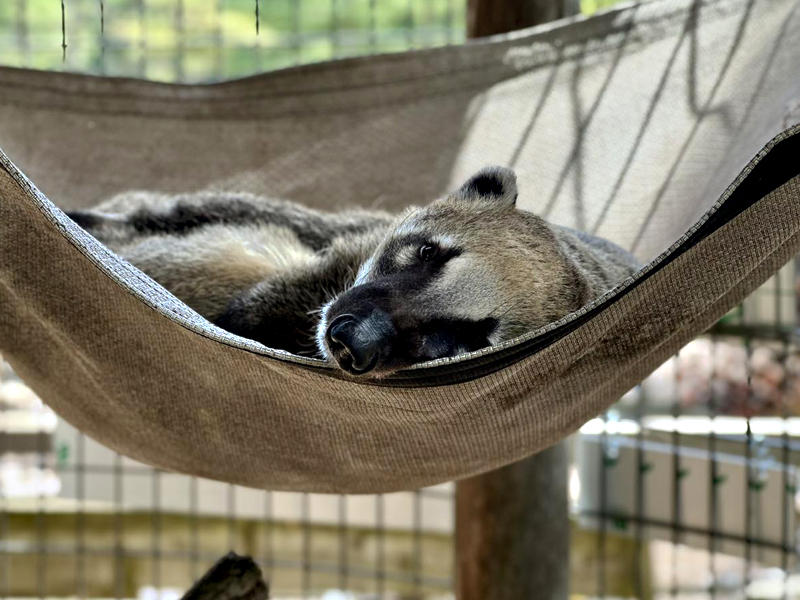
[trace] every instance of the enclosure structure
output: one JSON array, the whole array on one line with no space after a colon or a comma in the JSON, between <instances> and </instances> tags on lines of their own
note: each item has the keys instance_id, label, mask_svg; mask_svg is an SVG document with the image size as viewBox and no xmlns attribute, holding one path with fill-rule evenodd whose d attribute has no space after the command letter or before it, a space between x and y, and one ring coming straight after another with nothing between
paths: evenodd
<instances>
[{"instance_id":1,"label":"enclosure structure","mask_svg":"<svg viewBox=\"0 0 800 600\"><path fill-rule=\"evenodd\" d=\"M643 526L636 528L637 533L657 532L659 528L668 530L669 538L676 542L685 541L689 538L688 534L697 534L710 540L709 544L712 550L718 549L716 544L724 542L745 547L743 553L746 559L757 560L753 555L755 548L765 547L773 551L773 556L764 559L759 552L758 561L764 561L768 564L775 564L774 552L777 551L779 565L787 566L793 556L792 545L792 521L789 517L791 505L791 497L793 472L788 466L791 455L791 447L789 437L789 421L785 419L779 422L780 426L771 430L773 436L777 432L779 442L779 448L782 453L780 463L785 466L774 471L777 476L777 481L783 481L783 486L777 483L778 497L770 496L767 502L756 502L755 499L768 497L764 495L758 495L766 489L771 492L776 489L776 484L771 471L767 470L767 479L751 478L751 475L760 474L762 464L761 457L756 455L759 448L768 448L770 444L762 444L757 436L761 435L757 429L755 435L752 428L744 427L741 448L741 453L744 458L744 462L738 461L745 466L730 473L723 473L726 479L721 479L719 472L713 472L718 467L710 467L710 473L703 474L699 467L692 466L688 471L684 464L688 459L684 459L684 453L675 451L670 447L646 445L645 430L641 428L637 429L629 425L630 421L622 421L622 425L614 425L610 427L600 427L594 430L599 433L599 437L595 438L598 447L607 446L609 441L609 430L614 431L616 426L620 430L635 431L639 437L631 447L634 452L626 452L626 446L621 442L611 444L608 452L601 453L602 458L598 491L592 495L593 500L586 500L582 507L586 513L587 519L583 520L583 524L597 526L598 522L589 518L598 514L603 515L611 515L614 519L610 522L614 527L629 528L631 523ZM529 44L520 43L514 48L514 52L507 52L503 55L509 61L508 66L520 70L520 78L512 77L497 90L490 93L478 96L475 104L470 107L473 112L474 119L470 125L469 134L477 137L487 148L487 152L491 152L493 148L506 150L509 146L503 135L512 132L500 130L492 133L498 137L486 137L486 133L496 121L491 118L491 103L487 104L488 108L481 109L481 102L492 98L493 95L501 97L506 94L513 99L513 95L509 91L513 91L515 86L519 86L522 91L518 97L524 99L525 93L531 89L543 89L547 91L547 87L539 88L537 83L526 80L525 76L535 76L538 72L548 76L542 81L546 84L551 75L555 82L560 75L558 70L554 67L546 68L550 63L546 61L539 62L542 57L548 58L549 47L545 48L536 45L542 43L552 43L553 47L558 48L559 44L552 40L567 39L568 43L564 51L568 57L573 50L569 50L575 38L570 42L569 34L564 37L559 34L554 36L545 32L538 36L534 35L533 40L526 40ZM730 45L729 54L717 54L713 55L714 62L705 66L703 72L713 72L717 69L718 77L710 90L706 89L709 95L706 99L705 103L701 103L703 110L699 114L704 114L716 105L715 93L723 94L719 90L724 89L728 84L725 78L729 70L742 72L747 70L741 64L732 69L730 65L733 60L737 45L743 38L752 44L754 40L747 36L752 34L744 24L750 24L752 19L763 28L770 30L763 20L764 16L763 8L756 5L740 5L734 4L721 6L712 4L708 7L704 7L723 22L731 23L731 19L738 19L742 26L738 29L726 29L715 38L713 43L703 36L707 34L707 30L702 34L698 33L697 39L693 38L683 46L683 37L679 38L680 43L674 41L674 37L668 35L664 38L675 43L675 55L666 54L664 66L665 71L658 74L668 79L670 70L675 69L675 73L683 71L674 64L683 65L686 58L681 52L685 51L691 54L692 49L699 45L707 44L724 46ZM635 19L631 14L636 12L629 9L614 14L613 19L623 23L629 22L636 25L629 28L622 28L621 33L614 30L614 34L622 35L622 39L627 43L626 35L636 42L642 42L641 37L646 30L643 25L657 29L661 27L669 33L673 34L681 29L678 25L682 25L690 32L694 31L691 26L694 21L703 22L702 15L698 16L696 8L678 7L673 10L671 6L662 7L651 8L656 13L645 14L646 19L637 15ZM781 53L781 49L786 47L791 48L793 43L796 39L796 19L793 20L794 11L792 3L784 3L781 10L777 10L768 22L774 25L774 22L782 23L782 29L775 29L782 32L787 38L777 37L774 41L776 50L772 54L760 52L755 52L751 62L762 62L764 76L762 81L751 82L754 90L763 93L763 88L773 89L769 86L776 86L774 79L776 75L770 72L771 61L775 61L779 65L786 66L793 59L791 54ZM791 123L791 104L789 100L795 91L790 88L774 95L764 94L763 98L753 91L752 95L745 94L738 104L725 105L736 118L741 119L742 127L751 127L750 135L755 130L762 130L747 119L751 113L763 115L763 119L774 119L778 113L774 111L765 111L763 106L755 107L765 99L773 101L781 108L779 121L787 120L780 125L787 128ZM570 74L574 74L582 69L596 68L598 74L607 76L596 79L589 78L580 80L589 83L580 85L588 85L590 96L592 92L597 92L595 102L590 105L589 120L584 124L591 129L593 120L602 121L611 117L600 109L607 108L601 101L606 85L612 86L615 63L610 63L614 68L603 71L604 62L599 58L603 53L594 54L586 51L585 60L590 62L583 63L583 59L577 61L577 66L567 68L560 64L558 65ZM739 524L741 529L740 533L727 529L715 521L714 515L723 513L718 502L719 498L715 497L717 486L728 486L725 490L731 490L734 479L744 473L744 477L738 477L744 483L739 494L743 499L743 505L748 508L744 517L736 518L734 525ZM685 481L689 481L692 471L696 477L699 471L701 479L709 482L708 495L710 496L707 515L710 517L704 522L688 524L683 522L686 511L682 508L686 497L683 492ZM54 186L60 177L74 178L76 173L83 173L87 175L80 177L83 186L95 186L95 193L104 193L103 186L109 186L120 185L119 182L114 182L96 172L91 174L91 178L94 183L87 183L89 175L86 169L64 169L63 171L51 170L37 174L33 174L38 167L43 170L42 163L38 165L31 161L29 165L20 165L36 182L41 182L45 191L49 193L47 187ZM616 485L609 487L608 480L618 475L614 475L625 472L622 468L629 464L631 455L635 460L636 467L633 471L637 476L638 485L635 489L634 500L633 504L629 506L609 506L609 501L618 505L619 499L609 494L609 489L614 490L619 489ZM704 130L705 125L699 125L695 128L690 127L687 132L686 142L683 146L679 145L677 156L681 157L690 150L706 153L706 161L711 163L722 162L723 156L712 155L708 148L715 146L707 140L717 140L724 139L729 135L710 134ZM656 480L656 473L660 481L673 481L670 495L672 503L667 506L668 517L652 513L646 499L655 495L663 497L664 493L658 491L647 493L645 482ZM635 142L633 148L637 153L648 154L644 149L648 147L644 140L647 136L644 132L645 126L649 124L652 119L652 115L657 113L660 102L669 103L658 97L649 110L641 110L652 105L649 102L636 103L634 97L634 106L630 108L629 114L640 114L643 118L642 127L639 131L642 138L632 137ZM768 514L781 515L780 520L778 541L772 536L761 532L758 528L754 529L752 517L764 511ZM30 98L30 94L24 90L31 89L29 77L27 85L18 78L16 73L5 73L9 85L11 99L6 106L19 107L19 102L26 96ZM565 173L566 179L574 186L575 194L568 194L566 205L573 206L581 197L581 179L584 175L590 179L593 175L599 182L599 175L590 170L578 176L570 173ZM293 183L289 177L283 179L275 177L276 185L284 186L283 190L287 195L296 194L307 194L312 201L315 193L321 193L322 184L327 182L320 182L318 188L310 187L298 190L293 188ZM763 327L752 330L748 329L753 323L747 321L751 318L747 314L744 322L737 325L738 329L732 326L730 322L723 324L729 329L721 328L717 334L744 333L758 332L774 334L773 329ZM579 158L576 164L587 165L582 158L583 152L596 157L589 149L590 143L578 138L578 143L572 146L574 152L578 152L573 157ZM80 119L76 122L80 125L85 125L91 130L103 129L108 123L99 118L104 112L97 111L96 116L86 121ZM676 190L670 190L673 185L670 181L673 175L670 168L666 172L667 179L662 191L658 192L657 197L664 195L668 196L672 193L687 193L685 187L678 185ZM602 519L599 523L599 539L598 544L600 548L606 548L611 534L607 521ZM746 150L751 144L741 142L741 137L747 138L748 134L739 133L738 144L731 144L743 155L742 161L743 163L759 149ZM599 593L603 593L605 587L614 583L614 577L609 577L605 568L599 568L598 573L598 579ZM787 365L791 364L791 355L789 351L791 339L787 337L778 338L785 349L783 353L778 353L778 364L788 360ZM671 442L679 445L691 438L681 428L673 426ZM697 464L718 465L721 461L714 460L717 456L717 437L711 436L712 449L705 463L701 462ZM51 97L53 104L49 107L40 108L39 113L42 119L47 119L47 110L63 109L64 105L60 104L63 100L56 97ZM337 148L334 138L328 138L321 148L316 149L317 156L323 156L331 152L331 148ZM642 243L647 243L648 239L635 231L631 231L628 240L628 246L635 246ZM613 186L611 193L619 193L621 197L625 197L622 191L613 192L613 188L624 183L629 167L624 160L621 173L617 179L618 183ZM722 403L715 392L709 396L711 404L711 415L715 417ZM672 472L670 477L664 477L662 468L665 464L656 459L665 452L669 458L669 466ZM777 404L780 408L774 408L781 417L789 410L785 407L786 399L785 395L779 395ZM613 223L613 220L602 211L599 215L595 214L592 219L593 225L598 226L597 217L600 222ZM662 220L660 226L674 227L674 232L686 230L682 223L670 223L666 220ZM64 85L61 89L62 93L68 96L70 92L70 86L74 85L77 80L63 79ZM556 214L555 218L568 218L566 209L559 216L558 211L562 199L549 208ZM634 409L632 413L634 417L644 419L644 415L637 414L637 410L646 413L645 408L653 402L648 401L638 409ZM789 377L780 378L777 387L791 389ZM549 102L543 94L543 99L540 103L542 109L536 109L542 111L553 110ZM7 113L12 115L3 123L13 132L15 127L13 115L16 113ZM625 44L617 45L610 43L606 50L612 53L618 48L624 48ZM715 418L708 421L708 429L712 432L716 431L713 423L723 422ZM676 402L674 406L668 404L673 414L681 412L680 405ZM744 365L751 363L748 352L746 348L743 355L746 359L739 362ZM724 546L720 545L719 549L728 552L737 552L730 546ZM762 41L765 36L772 40L770 36L764 34L755 36L755 41ZM696 215L687 214L680 217L690 222ZM17 146L17 154L23 153L27 150L24 145ZM746 399L757 396L755 391L745 392ZM688 61L688 72L694 72L694 62ZM525 149L528 142L526 138L525 143L519 146L521 152L531 151ZM753 390L752 385L747 385L746 369L744 390ZM127 554L124 545L118 555L124 558ZM719 173L714 173L720 180L724 180L727 175ZM325 175L337 175L336 169L330 169ZM590 438L585 441L584 447L590 447L593 440ZM533 135L534 139L537 129L533 128L525 136ZM736 248L741 252L743 257L746 256L747 248ZM597 88L592 84L605 81L609 82ZM652 38L647 38L652 42L660 39L656 33ZM123 82L121 90L124 96L128 92ZM112 170L111 173L116 177L125 174ZM407 167L409 171L413 170L415 163L411 162ZM645 587L641 576L638 584L640 588ZM608 24L613 21L611 17L600 23ZM236 185L248 185L244 180L240 180ZM667 90L663 93L668 96L676 92ZM751 239L759 239L758 234L751 234ZM624 211L631 208L622 205L619 209ZM535 177L528 175L527 180L536 181ZM700 60L704 60L705 53L699 53ZM577 94L576 99L579 106L581 95ZM89 165L96 162L97 158L88 161ZM427 185L435 186L437 182L428 182ZM698 118L697 123L709 123ZM270 175L280 174L280 171L270 172ZM684 180L684 186L686 181L696 184L695 180ZM714 183L708 182L709 188L713 189ZM707 264L712 260L712 255L707 257ZM742 166L729 167L735 171ZM664 237L668 238L671 234L663 232ZM599 65L591 62L591 60L599 60ZM600 117L595 115L595 107L599 112ZM632 192L629 188L626 193L635 193L635 187ZM777 121L774 125L775 130L779 129ZM393 147L389 144L391 150L397 150L397 146ZM557 183L556 188L567 184ZM601 552L601 558L606 558L605 553ZM281 79L273 80L273 83L279 83ZM629 154L628 156L632 161L634 154ZM558 193L550 195L554 200ZM728 392L723 396L726 400L729 396ZM783 287L787 286L784 275ZM775 300L776 306L783 301ZM648 461L648 456L654 457L652 461ZM640 590L638 595L642 596L645 593ZM200 93L196 89L189 93ZM702 138L703 143L698 142L697 138ZM725 160L732 160L729 156L725 156ZM760 459L755 462L749 459L755 458ZM750 165L755 169L757 162ZM540 116L535 112L533 116L538 118ZM580 217L580 211L573 214ZM779 293L775 297L780 298L783 296ZM160 496L158 492L153 492L155 496ZM73 183L81 183L74 180L69 180ZM66 192L73 193L74 188ZM487 138L492 143L486 144ZM609 166L602 162L604 168ZM413 192L417 191L412 189L406 191ZM775 404L775 397L773 397L772 403ZM772 129L771 124L766 130ZM413 556L420 557L416 552ZM679 96L685 90L681 89ZM523 164L533 164L524 161ZM676 212L672 217L678 217ZM670 28L670 24L674 25L674 28ZM95 101L102 102L95 97ZM764 123L757 123L759 127ZM793 282L791 276L788 281ZM776 314L783 312L776 310ZM724 431L720 430L720 437ZM585 490L591 486L584 486ZM757 504L759 508L752 508ZM158 88L149 88L154 91ZM13 152L9 151L14 159ZM605 206L614 206L610 203ZM752 66L749 62L747 68ZM626 156L623 151L622 158ZM709 83L707 78L704 83ZM735 450L730 451L735 455ZM622 511L627 508L627 513ZM633 19L630 22L625 19ZM576 39L581 40L580 35ZM8 147L4 141L4 147ZM399 156L405 156L401 152ZM785 209L791 209L791 205ZM684 301L688 298L680 298ZM701 442L706 441L702 437ZM747 152L751 153L745 157ZM694 61L699 57L695 56ZM313 71L306 71L306 74ZM750 369L755 370L751 365ZM125 518L119 521L124 522ZM154 541L155 546L159 545ZM159 560L153 563L158 564ZM770 8L775 10L775 6ZM594 39L591 35L589 39ZM699 83L695 81L695 86ZM93 123L93 127L88 124ZM60 185L64 185L62 180ZM623 232L623 236L628 234ZM764 232L765 237L768 232ZM739 379L738 384L742 384ZM749 406L749 402L744 404ZM731 492L726 492L726 496ZM633 515L630 514L632 508ZM389 98L388 92L386 98ZM87 157L78 157L84 159ZM697 92L696 88L693 93ZM419 182L418 178L415 183ZM714 379L713 375L710 379ZM758 532L757 536L754 532Z\"/></svg>"}]
</instances>

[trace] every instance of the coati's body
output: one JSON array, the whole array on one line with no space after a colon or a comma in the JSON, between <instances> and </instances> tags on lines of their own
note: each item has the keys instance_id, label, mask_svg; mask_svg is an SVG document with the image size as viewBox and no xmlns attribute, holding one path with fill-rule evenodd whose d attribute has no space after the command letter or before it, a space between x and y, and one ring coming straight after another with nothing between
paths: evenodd
<instances>
[{"instance_id":1,"label":"coati's body","mask_svg":"<svg viewBox=\"0 0 800 600\"><path fill-rule=\"evenodd\" d=\"M524 333L564 316L620 282L639 266L631 255L605 240L549 224L533 214L515 209L516 185L512 171L497 168L482 170L455 193L422 209L411 209L399 217L376 211L352 211L327 215L295 204L244 194L198 194L171 196L143 193L122 194L92 210L70 214L74 220L128 261L140 268L209 320L235 333L296 354L324 356L352 374L383 374L417 362L478 349Z\"/></svg>"}]
</instances>

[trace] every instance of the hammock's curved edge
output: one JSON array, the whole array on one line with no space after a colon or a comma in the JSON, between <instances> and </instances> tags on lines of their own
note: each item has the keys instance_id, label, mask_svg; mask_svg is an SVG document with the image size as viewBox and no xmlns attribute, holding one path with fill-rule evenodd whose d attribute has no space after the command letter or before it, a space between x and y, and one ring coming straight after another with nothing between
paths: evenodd
<instances>
[{"instance_id":1,"label":"hammock's curved edge","mask_svg":"<svg viewBox=\"0 0 800 600\"><path fill-rule=\"evenodd\" d=\"M791 159L800 155L800 123L777 135L756 155L716 203L673 245L631 277L593 302L549 325L499 345L456 357L427 362L382 379L355 379L342 374L321 360L293 355L229 333L211 324L142 272L118 257L79 227L38 190L34 184L0 151L0 166L24 188L45 216L58 227L63 235L112 280L151 308L183 326L205 337L246 351L297 364L302 367L361 384L392 387L427 387L458 384L489 375L541 351L595 317L608 307L775 189L800 173L800 162Z\"/></svg>"}]
</instances>

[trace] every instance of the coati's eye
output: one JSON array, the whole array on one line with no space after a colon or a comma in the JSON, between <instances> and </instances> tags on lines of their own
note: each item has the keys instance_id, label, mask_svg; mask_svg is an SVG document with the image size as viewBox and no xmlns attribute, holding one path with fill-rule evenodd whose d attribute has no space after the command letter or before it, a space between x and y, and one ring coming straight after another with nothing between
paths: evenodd
<instances>
[{"instance_id":1,"label":"coati's eye","mask_svg":"<svg viewBox=\"0 0 800 600\"><path fill-rule=\"evenodd\" d=\"M421 246L418 250L418 255L421 261L431 261L438 255L439 251L438 247L431 245L425 245Z\"/></svg>"}]
</instances>

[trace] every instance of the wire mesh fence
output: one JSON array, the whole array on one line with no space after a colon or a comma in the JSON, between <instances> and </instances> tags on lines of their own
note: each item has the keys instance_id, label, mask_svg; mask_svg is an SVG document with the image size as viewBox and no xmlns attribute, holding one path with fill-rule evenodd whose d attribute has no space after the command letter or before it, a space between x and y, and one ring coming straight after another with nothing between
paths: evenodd
<instances>
[{"instance_id":1,"label":"wire mesh fence","mask_svg":"<svg viewBox=\"0 0 800 600\"><path fill-rule=\"evenodd\" d=\"M315 61L455 43L464 40L464 0L382 0L106 0L13 0L0 4L0 63L7 65L66 70L171 81L211 81Z\"/></svg>"},{"instance_id":2,"label":"wire mesh fence","mask_svg":"<svg viewBox=\"0 0 800 600\"><path fill-rule=\"evenodd\" d=\"M797 460L798 356L796 343L797 263L789 264L716 325L707 335L695 340L623 398L602 418L586 424L577 437L577 505L575 510L579 523L600 532L596 593L602 597L613 587L607 536L616 535L633 539L633 566L628 573L631 595L638 598L797 598L800 590L797 586Z\"/></svg>"},{"instance_id":3,"label":"wire mesh fence","mask_svg":"<svg viewBox=\"0 0 800 600\"><path fill-rule=\"evenodd\" d=\"M797 438L800 433L800 355L797 344L799 268L793 262L701 338L693 342L601 417L585 425L573 439L570 493L573 508L572 587L574 594L599 598L762 599L800 597L797 569ZM399 494L354 497L263 492L155 470L106 450L59 419L0 361L0 597L174 598L228 549L254 556L266 571L275 598L433 598L453 595L453 484ZM11 0L0 3L0 64L172 81L215 81L313 61L463 42L466 9L463 0L247 0Z\"/></svg>"}]
</instances>

